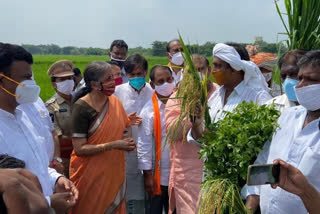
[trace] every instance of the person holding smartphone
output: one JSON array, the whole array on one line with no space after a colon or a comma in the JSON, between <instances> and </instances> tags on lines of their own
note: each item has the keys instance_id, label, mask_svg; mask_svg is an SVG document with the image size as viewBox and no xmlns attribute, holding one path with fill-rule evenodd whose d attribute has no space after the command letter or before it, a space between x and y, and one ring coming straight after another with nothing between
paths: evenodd
<instances>
[{"instance_id":1,"label":"person holding smartphone","mask_svg":"<svg viewBox=\"0 0 320 214\"><path fill-rule=\"evenodd\" d=\"M278 121L280 127L273 136L271 142L266 143L255 164L260 164L273 163L274 160L280 158L300 170L303 175L306 179L315 189L320 190L320 180L319 178L320 170L320 84L320 51L309 51L298 61L299 71L298 75L299 81L294 89L300 106L292 107L283 111ZM295 214L301 214L308 213L311 202L314 198L309 196L307 191L304 187L304 193L295 190L299 187L298 183L292 183L292 185L286 185L289 180L282 181L278 182L281 188L273 189L268 185L244 187L241 193L243 198L247 199L246 206L254 212L260 204L261 213L275 213L282 214L286 213ZM305 185L307 189L310 189L309 185Z\"/></svg>"},{"instance_id":2,"label":"person holding smartphone","mask_svg":"<svg viewBox=\"0 0 320 214\"><path fill-rule=\"evenodd\" d=\"M277 159L273 162L275 165L280 164L280 171L279 182L271 185L271 187L275 189L279 187L283 189L288 192L292 193L300 197L305 207L310 214L314 214L319 212L320 208L320 194L318 190L314 186L308 182L307 178L304 176L300 170L288 163L280 159Z\"/></svg>"}]
</instances>

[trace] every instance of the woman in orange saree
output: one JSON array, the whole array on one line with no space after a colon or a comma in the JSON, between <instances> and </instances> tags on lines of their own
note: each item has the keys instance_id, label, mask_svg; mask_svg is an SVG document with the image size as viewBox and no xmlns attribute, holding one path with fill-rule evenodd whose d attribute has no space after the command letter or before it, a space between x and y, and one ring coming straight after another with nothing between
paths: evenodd
<instances>
[{"instance_id":1,"label":"woman in orange saree","mask_svg":"<svg viewBox=\"0 0 320 214\"><path fill-rule=\"evenodd\" d=\"M74 149L71 155L70 168L70 180L72 180L79 191L79 198L78 202L72 210L72 214L126 214L125 203L126 182L125 177L125 156L124 151L131 151L136 148L135 143L132 138L124 138L124 134L126 127L130 126L130 122L121 103L116 97L112 95L115 89L115 83L112 73L112 66L105 62L93 62L88 65L84 73L84 79L86 83L86 87L79 92L75 97L76 102L74 103L72 115L73 133L73 145Z\"/></svg>"}]
</instances>

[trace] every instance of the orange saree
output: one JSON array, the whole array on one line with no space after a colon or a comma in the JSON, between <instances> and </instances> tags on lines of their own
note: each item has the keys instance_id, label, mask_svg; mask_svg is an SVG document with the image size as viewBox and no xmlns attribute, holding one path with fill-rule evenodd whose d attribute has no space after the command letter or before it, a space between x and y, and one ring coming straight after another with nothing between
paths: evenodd
<instances>
[{"instance_id":1,"label":"orange saree","mask_svg":"<svg viewBox=\"0 0 320 214\"><path fill-rule=\"evenodd\" d=\"M126 214L125 203L125 190L126 186L125 175L125 156L124 151L118 150L105 151L105 152L90 156L76 156L73 150L71 155L70 166L70 179L79 190L79 199L76 205L72 210L72 214ZM109 101L107 105L94 123L93 128L96 127L92 134L89 130L88 144L94 145L101 144L117 140L122 139L125 128L131 124L120 101L115 96L110 96Z\"/></svg>"}]
</instances>

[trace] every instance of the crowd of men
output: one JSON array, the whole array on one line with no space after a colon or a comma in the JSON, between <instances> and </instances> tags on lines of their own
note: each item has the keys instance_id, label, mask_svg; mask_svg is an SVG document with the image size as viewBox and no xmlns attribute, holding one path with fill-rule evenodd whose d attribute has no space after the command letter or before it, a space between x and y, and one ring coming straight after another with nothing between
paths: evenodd
<instances>
[{"instance_id":1,"label":"crowd of men","mask_svg":"<svg viewBox=\"0 0 320 214\"><path fill-rule=\"evenodd\" d=\"M112 41L109 52L110 62L96 62L96 70L89 64L83 75L70 60L60 60L52 64L47 72L56 93L44 103L39 97L40 89L33 77L32 68L33 56L20 46L0 42L0 213L83 213L89 207L90 213L164 214L162 213L193 214L198 212L198 201L203 175L203 163L198 154L201 145L197 140L203 136L203 127L204 119L202 114L196 114L194 120L185 120L177 128L176 135L167 139L167 131L175 125L180 113L180 101L175 94L182 80L185 65L182 46L179 40L168 41L167 50L168 65L155 65L150 70L147 59L139 54L128 55L128 45L122 40ZM215 79L208 78L207 86L209 111L212 121L223 120L225 111L232 111L243 101L252 101L259 105L275 103L277 109L282 112L278 122L280 126L270 141L265 144L255 163L260 164L271 163L280 164L280 179L278 184L258 186L244 186L240 193L251 213L318 213L320 209L320 122L320 51L292 50L285 53L278 59L271 54L253 52L236 43L219 43L213 47L213 65L203 56L194 53L191 57L195 67L201 77L207 75ZM125 188L121 188L110 203L90 200L82 193L83 183L92 184L88 181L81 181L81 176L76 178L79 162L76 157L86 158L96 155L108 155L109 150L121 150L125 156ZM89 108L95 96L81 98L92 91L120 101L130 124L118 140L113 147L89 147L90 132L102 113L109 110L112 106L101 104L101 108ZM89 80L98 79L99 65L112 72L104 82L94 83ZM272 82L275 65L280 69L283 93ZM86 114L75 107L80 98L88 105ZM118 177L106 170L97 175L105 180ZM111 190L103 186L95 187L91 189L98 188L107 194ZM124 210L118 197L123 191ZM84 121L93 121L90 126L84 127ZM102 135L111 135L110 130L103 130ZM80 119L75 120L74 114L83 115ZM187 134L183 131L184 123L188 128ZM91 206L81 206L81 204L90 203ZM118 121L108 121L112 125ZM87 173L86 177L95 176ZM106 81L109 85L105 90ZM149 82L145 81L149 75Z\"/></svg>"}]
</instances>

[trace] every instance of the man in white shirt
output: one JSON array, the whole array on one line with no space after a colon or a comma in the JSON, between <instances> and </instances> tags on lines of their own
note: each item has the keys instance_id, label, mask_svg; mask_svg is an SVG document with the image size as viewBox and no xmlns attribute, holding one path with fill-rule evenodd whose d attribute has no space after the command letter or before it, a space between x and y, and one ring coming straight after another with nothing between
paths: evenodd
<instances>
[{"instance_id":1,"label":"man in white shirt","mask_svg":"<svg viewBox=\"0 0 320 214\"><path fill-rule=\"evenodd\" d=\"M145 78L147 74L148 68L148 64L145 58L139 54L135 54L131 56L124 62L124 66L129 82L121 85L117 86L114 94L121 101L126 112L129 116L133 114L135 115L139 115L144 105L152 98L154 91L151 87L149 83L147 83ZM132 151L127 153L126 154L126 161L127 191L126 197L127 205L127 212L134 214L139 214L144 212L144 202L145 196L144 189L143 176L141 170L138 169L137 151ZM137 143L137 139L138 127L140 125L132 125L132 136Z\"/></svg>"},{"instance_id":2,"label":"man in white shirt","mask_svg":"<svg viewBox=\"0 0 320 214\"><path fill-rule=\"evenodd\" d=\"M43 138L46 139L45 142L47 152L50 163L50 167L56 169L56 171L60 173L64 173L64 167L62 163L62 160L60 156L60 147L58 137L55 133L53 124L49 113L40 97L39 97L36 102L32 103L21 104L16 108L26 113L29 118L32 118L31 122L36 129Z\"/></svg>"},{"instance_id":3,"label":"man in white shirt","mask_svg":"<svg viewBox=\"0 0 320 214\"><path fill-rule=\"evenodd\" d=\"M147 213L154 214L162 214L163 208L166 214L168 211L168 189L170 170L170 163L169 146L166 142L166 133L164 113L166 103L172 93L175 86L172 75L172 71L168 67L157 65L152 68L150 72L150 85L155 91L153 96L144 106L140 115L142 118L142 123L139 128L137 144L138 160L138 165L140 170L143 170L144 178L144 184L145 190L148 194L150 203L150 209L147 209ZM158 169L158 174L156 173Z\"/></svg>"},{"instance_id":4,"label":"man in white shirt","mask_svg":"<svg viewBox=\"0 0 320 214\"><path fill-rule=\"evenodd\" d=\"M313 185L319 192L320 188L320 181L319 177L320 171L320 83L320 51L310 51L303 56L298 63L299 69L299 75L298 73L299 82L295 88L295 92L300 106L292 107L283 111L278 121L280 127L274 135L271 142L266 143L263 150L258 157L255 164L273 163L274 160L279 158L298 168L307 179L309 183ZM287 213L294 214L299 214L308 213L301 200L307 200L303 194L295 195L279 188L273 190L269 185L263 186L244 187L241 194L247 201L246 206L252 208L254 212L258 206L260 200L260 206L262 213L272 213L283 214Z\"/></svg>"},{"instance_id":5,"label":"man in white shirt","mask_svg":"<svg viewBox=\"0 0 320 214\"><path fill-rule=\"evenodd\" d=\"M284 94L283 94L272 99L267 102L266 104L270 104L274 103L275 104L277 109L281 112L287 108L292 107L298 105L298 104L294 89L298 82L298 73L299 69L297 64L299 60L307 51L296 49L297 50L292 50L287 52L279 59L278 66L280 70L281 79L282 83L282 86Z\"/></svg>"},{"instance_id":6,"label":"man in white shirt","mask_svg":"<svg viewBox=\"0 0 320 214\"><path fill-rule=\"evenodd\" d=\"M213 75L216 81L221 87L214 92L210 99L210 107L209 111L211 119L216 121L224 118L223 111L233 111L238 105L244 101L252 101L258 104L263 104L272 98L270 94L267 92L268 88L264 77L258 67L250 61L242 60L235 48L225 44L219 43L213 49ZM193 123L193 125L188 134L187 139L189 142L197 144L195 140L201 137L203 132L203 118L197 118Z\"/></svg>"},{"instance_id":7,"label":"man in white shirt","mask_svg":"<svg viewBox=\"0 0 320 214\"><path fill-rule=\"evenodd\" d=\"M66 212L75 204L78 197L78 192L74 186L73 183L53 169L48 168L49 162L49 157L47 153L45 139L41 136L36 128L31 121L34 118L29 118L24 112L16 108L19 104L23 104L35 102L38 98L40 89L32 79L31 65L33 61L32 55L19 46L8 44L0 43L0 133L0 149L1 153L7 154L13 157L23 160L26 164L25 168L35 174L38 178L42 187L43 192L48 202L58 213L62 212ZM69 192L68 196L61 197L60 192Z\"/></svg>"},{"instance_id":8,"label":"man in white shirt","mask_svg":"<svg viewBox=\"0 0 320 214\"><path fill-rule=\"evenodd\" d=\"M124 63L127 57L128 50L128 46L126 42L123 40L115 40L111 43L110 47L109 58L110 56L110 61L114 61L118 63L121 69L122 83L127 83L128 81L128 77L126 76L126 72L124 67Z\"/></svg>"},{"instance_id":9,"label":"man in white shirt","mask_svg":"<svg viewBox=\"0 0 320 214\"><path fill-rule=\"evenodd\" d=\"M166 55L169 60L170 61L168 65L172 72L172 77L173 75L175 85L179 85L178 84L182 79L183 75L184 61L182 54L183 52L183 48L180 42L180 40L176 39L174 39L169 42L167 46L167 51Z\"/></svg>"}]
</instances>

